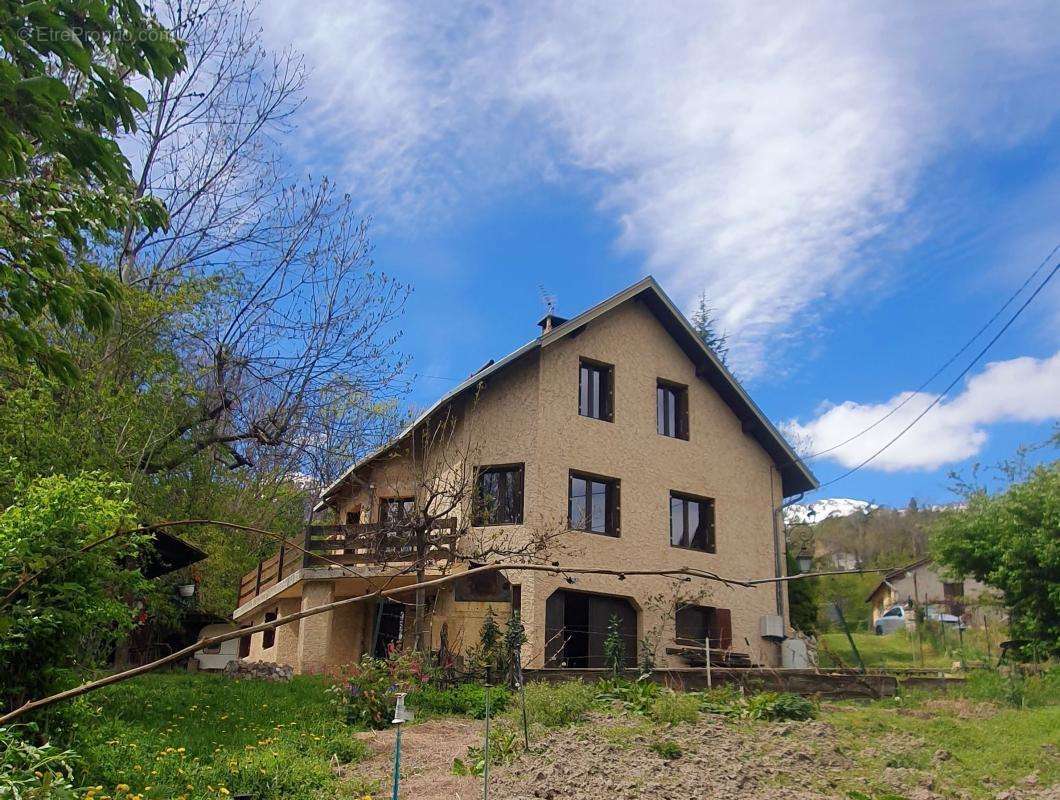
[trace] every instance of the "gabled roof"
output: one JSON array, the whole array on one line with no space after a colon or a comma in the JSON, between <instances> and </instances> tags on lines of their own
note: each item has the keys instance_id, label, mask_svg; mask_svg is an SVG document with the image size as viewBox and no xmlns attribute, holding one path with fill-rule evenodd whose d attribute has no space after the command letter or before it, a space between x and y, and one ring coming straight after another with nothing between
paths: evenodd
<instances>
[{"instance_id":1,"label":"gabled roof","mask_svg":"<svg viewBox=\"0 0 1060 800\"><path fill-rule=\"evenodd\" d=\"M903 567L894 570L886 574L872 590L867 597L865 602L871 602L873 597L891 580L902 578L909 572L929 564L934 560L930 557L924 557Z\"/></svg>"},{"instance_id":2,"label":"gabled roof","mask_svg":"<svg viewBox=\"0 0 1060 800\"><path fill-rule=\"evenodd\" d=\"M696 366L696 374L711 385L741 421L744 431L756 439L774 461L782 479L783 493L785 497L816 488L818 483L815 477L716 355L703 342L653 277L649 276L590 309L553 327L551 331L529 342L510 354L475 373L446 394L425 411L390 442L365 456L322 491L320 501L314 510L319 510L351 475L401 442L437 410L474 388L483 380L500 372L523 357L580 330L586 325L627 302L635 300L643 302Z\"/></svg>"}]
</instances>

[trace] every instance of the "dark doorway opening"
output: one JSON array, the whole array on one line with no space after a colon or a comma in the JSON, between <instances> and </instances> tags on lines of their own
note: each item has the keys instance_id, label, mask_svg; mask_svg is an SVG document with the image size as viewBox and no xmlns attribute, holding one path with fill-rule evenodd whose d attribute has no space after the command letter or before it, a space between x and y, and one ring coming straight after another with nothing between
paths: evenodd
<instances>
[{"instance_id":1,"label":"dark doorway opening","mask_svg":"<svg viewBox=\"0 0 1060 800\"><path fill-rule=\"evenodd\" d=\"M405 604L391 601L384 601L377 608L376 633L374 640L373 655L377 658L386 658L391 647L399 649L402 641L405 613Z\"/></svg>"},{"instance_id":2,"label":"dark doorway opening","mask_svg":"<svg viewBox=\"0 0 1060 800\"><path fill-rule=\"evenodd\" d=\"M548 599L546 605L546 665L552 667L565 666L571 668L607 668L604 646L612 618L617 618L619 635L623 644L623 666L635 666L637 654L637 617L635 609L628 599L619 597L562 590L557 590Z\"/></svg>"}]
</instances>

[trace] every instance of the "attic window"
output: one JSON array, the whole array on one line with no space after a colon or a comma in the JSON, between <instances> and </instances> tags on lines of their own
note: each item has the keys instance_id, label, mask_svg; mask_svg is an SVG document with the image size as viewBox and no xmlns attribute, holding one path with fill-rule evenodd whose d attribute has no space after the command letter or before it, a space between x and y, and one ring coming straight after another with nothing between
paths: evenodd
<instances>
[{"instance_id":1,"label":"attic window","mask_svg":"<svg viewBox=\"0 0 1060 800\"><path fill-rule=\"evenodd\" d=\"M581 359L579 370L579 415L581 416L609 422L613 421L613 365Z\"/></svg>"},{"instance_id":2,"label":"attic window","mask_svg":"<svg viewBox=\"0 0 1060 800\"><path fill-rule=\"evenodd\" d=\"M688 387L660 379L657 382L657 430L660 435L687 440L689 436L688 411Z\"/></svg>"}]
</instances>

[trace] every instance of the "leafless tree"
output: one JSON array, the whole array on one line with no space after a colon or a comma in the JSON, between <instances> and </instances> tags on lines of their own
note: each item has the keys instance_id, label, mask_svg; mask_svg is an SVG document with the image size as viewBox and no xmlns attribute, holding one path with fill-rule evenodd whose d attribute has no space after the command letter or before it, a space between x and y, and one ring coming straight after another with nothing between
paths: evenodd
<instances>
[{"instance_id":1,"label":"leafless tree","mask_svg":"<svg viewBox=\"0 0 1060 800\"><path fill-rule=\"evenodd\" d=\"M404 361L395 354L396 325L408 289L374 269L366 224L352 199L327 180L293 178L283 146L304 97L305 68L298 54L265 50L254 4L210 0L162 0L155 10L162 22L187 44L188 68L176 78L146 86L147 107L137 121L137 133L123 144L138 178L138 191L163 199L170 213L169 230L152 232L130 224L107 254L124 283L156 294L199 293L203 298L182 322L177 348L192 375L188 416L159 433L139 465L148 475L176 469L206 450L234 469L252 464L263 450L280 451L292 467L322 480L337 461L354 459L391 432L392 402Z\"/></svg>"},{"instance_id":2,"label":"leafless tree","mask_svg":"<svg viewBox=\"0 0 1060 800\"><path fill-rule=\"evenodd\" d=\"M450 405L420 424L395 453L394 487L401 487L393 494L412 493L405 505L395 504L380 523L379 537L388 544L383 559L407 562L406 571L415 575L417 585L425 582L428 570L446 573L456 564L484 564L498 561L541 564L568 550L560 543L567 526L560 520L535 519L485 526L487 520L511 520L511 497L496 497L480 488L479 468L482 464L478 434L475 423L475 398L458 411ZM426 589L416 589L412 647L424 650L427 602Z\"/></svg>"}]
</instances>

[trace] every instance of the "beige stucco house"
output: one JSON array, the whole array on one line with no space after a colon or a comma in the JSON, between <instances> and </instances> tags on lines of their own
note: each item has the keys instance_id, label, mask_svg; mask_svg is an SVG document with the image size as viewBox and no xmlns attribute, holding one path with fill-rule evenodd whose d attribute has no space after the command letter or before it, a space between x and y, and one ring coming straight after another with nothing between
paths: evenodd
<instances>
[{"instance_id":1,"label":"beige stucco house","mask_svg":"<svg viewBox=\"0 0 1060 800\"><path fill-rule=\"evenodd\" d=\"M440 417L456 420L452 447L442 460L451 472L456 459L473 460L476 497L494 500L484 520L462 507L453 512L457 553L465 552L463 540L503 537L515 542L548 533L549 559L568 567L598 567L621 570L691 567L738 579L777 577L784 565L778 514L784 498L815 488L816 479L650 276L569 321L549 314L540 322L541 334L505 358L490 363L452 390L387 446L353 465L322 492L314 520L340 526L329 555L358 562L356 575L289 551L271 558L244 579L234 620L247 626L338 599L368 594L380 585L405 586L414 579L401 571L399 557L376 567L353 555L366 535L381 531L421 501L415 437ZM487 607L502 621L517 609L527 630L526 666L603 667L602 646L609 620L618 617L630 661L650 650L659 665L689 664L689 647L701 654L706 636L718 657L766 665L780 664L780 642L788 629L785 591L779 582L743 588L705 580L676 581L658 576L573 575L512 570L493 579L466 580L430 591L426 625L431 647L457 652L476 642ZM289 663L302 672L327 670L408 640L412 610L407 597L396 602L355 604L247 637L242 654L245 658ZM466 569L466 557L428 569L427 576Z\"/></svg>"}]
</instances>

